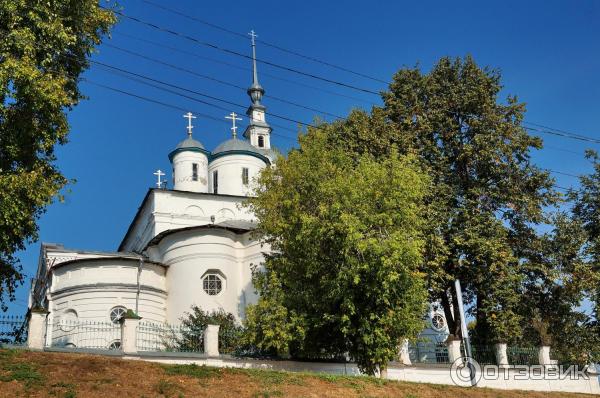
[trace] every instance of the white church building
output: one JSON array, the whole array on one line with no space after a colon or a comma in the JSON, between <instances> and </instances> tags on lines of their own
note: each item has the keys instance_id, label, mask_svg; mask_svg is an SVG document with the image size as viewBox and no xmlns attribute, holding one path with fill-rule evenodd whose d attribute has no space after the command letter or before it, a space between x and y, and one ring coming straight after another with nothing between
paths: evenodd
<instances>
[{"instance_id":1,"label":"white church building","mask_svg":"<svg viewBox=\"0 0 600 398\"><path fill-rule=\"evenodd\" d=\"M249 123L241 138L236 135L236 114L231 113L233 136L210 151L193 137L192 114L183 115L188 118L187 137L168 154L172 167L172 189L163 188L160 183L163 172L157 171L159 187L148 190L116 252L100 252L71 249L60 244L42 243L36 277L30 293L30 307L42 307L48 311L48 324L86 322L116 323L127 309L132 309L146 322L178 324L194 304L206 311L221 310L233 314L239 322L244 318L246 305L257 301L257 297L251 281L253 265L260 265L267 250L252 234L256 220L241 204L252 191L253 180L263 168L272 166L276 160L276 153L271 146L271 128L265 118L265 106L261 103L264 91L258 82L256 60L254 55L252 86L247 90L252 102L247 111ZM441 312L431 309L430 318L431 332L446 335L445 320ZM46 339L48 345L52 340L53 329L49 326ZM113 348L119 346L118 335L109 343ZM77 342L64 341L65 346L81 346ZM251 48L255 56L254 40Z\"/></svg>"}]
</instances>

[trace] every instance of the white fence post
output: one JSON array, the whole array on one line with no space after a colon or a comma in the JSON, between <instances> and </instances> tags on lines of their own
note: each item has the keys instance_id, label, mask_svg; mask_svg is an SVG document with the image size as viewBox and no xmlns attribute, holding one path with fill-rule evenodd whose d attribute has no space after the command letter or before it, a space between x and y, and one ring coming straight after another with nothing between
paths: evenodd
<instances>
[{"instance_id":1,"label":"white fence post","mask_svg":"<svg viewBox=\"0 0 600 398\"><path fill-rule=\"evenodd\" d=\"M208 324L204 331L204 353L209 356L219 356L219 331L220 325L212 325Z\"/></svg>"},{"instance_id":2,"label":"white fence post","mask_svg":"<svg viewBox=\"0 0 600 398\"><path fill-rule=\"evenodd\" d=\"M121 328L121 348L124 354L137 354L137 329L139 322L142 318L137 315L130 310L128 310L126 314L122 316L120 320Z\"/></svg>"},{"instance_id":3,"label":"white fence post","mask_svg":"<svg viewBox=\"0 0 600 398\"><path fill-rule=\"evenodd\" d=\"M448 351L449 362L452 363L463 356L460 349L461 345L461 340L451 340L446 342L447 347Z\"/></svg>"},{"instance_id":4,"label":"white fence post","mask_svg":"<svg viewBox=\"0 0 600 398\"><path fill-rule=\"evenodd\" d=\"M496 362L500 368L508 368L509 366L507 351L507 344L505 343L498 343L494 345Z\"/></svg>"},{"instance_id":5,"label":"white fence post","mask_svg":"<svg viewBox=\"0 0 600 398\"><path fill-rule=\"evenodd\" d=\"M45 339L47 326L46 319L49 312L45 310L41 310L31 309L30 316L28 324L28 332L27 345L30 349L39 350L43 350L45 345Z\"/></svg>"}]
</instances>

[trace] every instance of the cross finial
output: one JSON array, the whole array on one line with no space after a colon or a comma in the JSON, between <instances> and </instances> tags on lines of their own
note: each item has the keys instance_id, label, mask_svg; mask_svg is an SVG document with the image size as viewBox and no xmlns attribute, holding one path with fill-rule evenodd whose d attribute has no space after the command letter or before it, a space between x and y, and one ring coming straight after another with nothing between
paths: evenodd
<instances>
[{"instance_id":1,"label":"cross finial","mask_svg":"<svg viewBox=\"0 0 600 398\"><path fill-rule=\"evenodd\" d=\"M251 30L249 34L248 32L249 37L250 35L251 37L252 46L255 46L255 38L259 36L258 35L254 33L256 32L253 30Z\"/></svg>"},{"instance_id":2,"label":"cross finial","mask_svg":"<svg viewBox=\"0 0 600 398\"><path fill-rule=\"evenodd\" d=\"M234 112L231 112L228 117L227 115L225 118L231 120L232 122L232 127L231 127L233 138L236 138L237 134L237 130L236 121L240 121L243 119L236 117L239 115Z\"/></svg>"},{"instance_id":3,"label":"cross finial","mask_svg":"<svg viewBox=\"0 0 600 398\"><path fill-rule=\"evenodd\" d=\"M190 112L187 113L183 115L183 117L188 119L188 124L187 128L188 132L188 137L191 138L192 136L192 131L194 126L192 124L192 119L193 119L197 118Z\"/></svg>"},{"instance_id":4,"label":"cross finial","mask_svg":"<svg viewBox=\"0 0 600 398\"><path fill-rule=\"evenodd\" d=\"M162 188L163 182L161 179L162 176L165 176L165 172L164 174L159 168L155 173L152 173L157 176L157 182L156 184L159 189Z\"/></svg>"}]
</instances>

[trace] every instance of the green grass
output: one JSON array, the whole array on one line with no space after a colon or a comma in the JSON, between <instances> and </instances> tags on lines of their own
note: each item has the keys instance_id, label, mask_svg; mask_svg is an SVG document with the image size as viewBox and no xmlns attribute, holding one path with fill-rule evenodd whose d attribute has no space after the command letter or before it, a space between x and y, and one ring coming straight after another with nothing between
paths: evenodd
<instances>
[{"instance_id":1,"label":"green grass","mask_svg":"<svg viewBox=\"0 0 600 398\"><path fill-rule=\"evenodd\" d=\"M0 381L3 382L17 381L22 382L26 388L42 385L44 381L43 377L35 367L25 362L16 362L15 359L18 354L18 350L2 350L0 353Z\"/></svg>"},{"instance_id":2,"label":"green grass","mask_svg":"<svg viewBox=\"0 0 600 398\"><path fill-rule=\"evenodd\" d=\"M157 383L156 388L157 392L167 398L171 397L172 396L179 390L179 386L178 386L173 382L166 380L162 379Z\"/></svg>"}]
</instances>

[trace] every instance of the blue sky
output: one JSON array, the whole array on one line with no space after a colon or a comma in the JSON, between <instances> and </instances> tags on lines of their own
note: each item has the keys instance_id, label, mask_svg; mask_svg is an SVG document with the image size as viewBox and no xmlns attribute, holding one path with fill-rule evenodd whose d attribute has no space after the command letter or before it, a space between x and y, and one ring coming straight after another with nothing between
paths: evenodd
<instances>
[{"instance_id":1,"label":"blue sky","mask_svg":"<svg viewBox=\"0 0 600 398\"><path fill-rule=\"evenodd\" d=\"M478 63L501 69L505 95L516 94L527 106L527 121L600 138L600 23L600 3L595 1L505 1L492 3L477 1L430 1L410 2L388 1L303 2L263 1L204 2L184 0L161 3L187 14L243 34L254 28L261 40L388 81L398 68L418 64L426 71L439 57L473 55ZM69 143L57 149L58 165L67 177L78 181L70 186L64 203L54 203L40 221L40 242L32 243L20 255L26 275L34 275L41 241L63 243L66 247L115 251L148 188L155 182L155 169L170 170L167 154L185 135L185 122L181 111L149 103L83 82L82 89L87 98L68 115L72 128ZM123 19L116 27L108 43L243 87L250 85L249 61ZM317 113L276 101L274 96L342 116L355 107L368 107L381 102L377 96L340 87L259 64L259 78L267 93L264 102L270 112L309 123ZM95 60L245 106L250 103L245 91L195 76L101 45ZM140 0L121 0L124 13L238 52L250 54L249 40L158 9ZM231 110L243 114L244 108L226 104L227 112L136 83L93 66L84 75L90 80L221 119ZM547 148L534 155L539 166L574 174L589 172L590 167L581 154L593 144L544 135ZM258 43L258 58L375 91L385 89L385 84L333 69ZM194 136L211 149L230 136L227 124L199 117L195 122ZM297 125L268 116L276 134L271 141L284 151L294 145ZM17 301L9 305L11 314L25 311L29 280L18 290ZM556 175L558 185L568 187L578 183L573 177ZM157 42L195 55L182 54L137 39ZM248 121L243 115L242 129ZM271 76L295 81L290 83Z\"/></svg>"}]
</instances>

